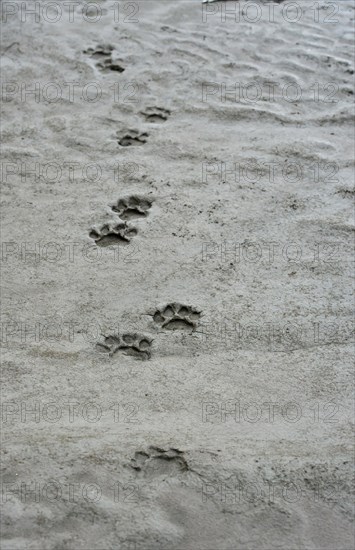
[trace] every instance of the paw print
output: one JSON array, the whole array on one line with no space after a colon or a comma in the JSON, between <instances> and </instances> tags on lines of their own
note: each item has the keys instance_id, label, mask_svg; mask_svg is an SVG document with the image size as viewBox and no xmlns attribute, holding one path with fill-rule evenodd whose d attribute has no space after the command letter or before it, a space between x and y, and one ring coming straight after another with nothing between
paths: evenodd
<instances>
[{"instance_id":1,"label":"paw print","mask_svg":"<svg viewBox=\"0 0 355 550\"><path fill-rule=\"evenodd\" d=\"M107 44L98 44L95 48L91 47L84 50L84 53L89 55L92 57L97 58L106 57L110 57L114 49L115 48L111 45Z\"/></svg>"},{"instance_id":2,"label":"paw print","mask_svg":"<svg viewBox=\"0 0 355 550\"><path fill-rule=\"evenodd\" d=\"M132 146L140 146L146 143L148 138L149 134L145 132L141 133L135 130L127 130L122 133L121 132L117 132L118 143L123 147Z\"/></svg>"},{"instance_id":3,"label":"paw print","mask_svg":"<svg viewBox=\"0 0 355 550\"><path fill-rule=\"evenodd\" d=\"M119 199L117 203L111 206L112 210L118 214L120 218L124 220L128 220L134 218L142 218L147 216L148 212L152 205L152 201L146 198L138 196L130 196L120 199Z\"/></svg>"},{"instance_id":4,"label":"paw print","mask_svg":"<svg viewBox=\"0 0 355 550\"><path fill-rule=\"evenodd\" d=\"M183 305L179 303L171 303L161 308L157 309L153 317L154 321L163 328L170 330L177 330L196 329L201 313L201 311L191 306Z\"/></svg>"},{"instance_id":5,"label":"paw print","mask_svg":"<svg viewBox=\"0 0 355 550\"><path fill-rule=\"evenodd\" d=\"M113 71L121 73L125 70L117 61L113 61L111 57L110 59L106 59L98 63L97 62L97 67L104 71Z\"/></svg>"},{"instance_id":6,"label":"paw print","mask_svg":"<svg viewBox=\"0 0 355 550\"><path fill-rule=\"evenodd\" d=\"M113 46L106 44L101 44L96 46L96 48L89 48L83 52L94 58L100 59L98 63L97 62L97 67L104 71L110 71L123 72L125 69L118 62L113 60L112 55L114 50Z\"/></svg>"},{"instance_id":7,"label":"paw print","mask_svg":"<svg viewBox=\"0 0 355 550\"><path fill-rule=\"evenodd\" d=\"M133 356L138 359L143 360L148 360L151 356L151 349L152 339L137 333L126 333L122 335L117 334L105 337L104 343L98 343L97 348L101 351L108 353L112 356L120 351L127 355Z\"/></svg>"},{"instance_id":8,"label":"paw print","mask_svg":"<svg viewBox=\"0 0 355 550\"><path fill-rule=\"evenodd\" d=\"M161 123L167 121L171 113L169 110L163 108L155 107L150 107L152 108L148 108L143 112L141 113L145 118L147 122L154 123Z\"/></svg>"},{"instance_id":9,"label":"paw print","mask_svg":"<svg viewBox=\"0 0 355 550\"><path fill-rule=\"evenodd\" d=\"M189 467L184 455L184 452L177 449L169 448L165 450L159 447L154 446L150 446L147 451L137 451L131 461L130 466L137 472L142 472L148 476L153 475L175 476L179 473L189 470Z\"/></svg>"},{"instance_id":10,"label":"paw print","mask_svg":"<svg viewBox=\"0 0 355 550\"><path fill-rule=\"evenodd\" d=\"M128 244L131 240L137 233L137 229L129 226L125 223L111 223L104 224L99 230L94 228L90 231L90 237L95 240L97 245L103 247L111 246L119 244Z\"/></svg>"}]
</instances>

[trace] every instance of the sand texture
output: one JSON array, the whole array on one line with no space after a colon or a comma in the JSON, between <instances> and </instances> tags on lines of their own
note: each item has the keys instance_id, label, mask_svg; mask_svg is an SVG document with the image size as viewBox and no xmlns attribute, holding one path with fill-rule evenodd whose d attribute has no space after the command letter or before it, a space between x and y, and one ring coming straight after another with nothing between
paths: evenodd
<instances>
[{"instance_id":1,"label":"sand texture","mask_svg":"<svg viewBox=\"0 0 355 550\"><path fill-rule=\"evenodd\" d=\"M348 550L353 547L352 506L352 353L353 166L354 1L350 0L317 1L275 2L260 1L218 2L147 0L137 2L100 0L96 2L3 2L2 53L2 380L3 384L2 447L2 550ZM32 16L24 8L40 10Z\"/></svg>"}]
</instances>

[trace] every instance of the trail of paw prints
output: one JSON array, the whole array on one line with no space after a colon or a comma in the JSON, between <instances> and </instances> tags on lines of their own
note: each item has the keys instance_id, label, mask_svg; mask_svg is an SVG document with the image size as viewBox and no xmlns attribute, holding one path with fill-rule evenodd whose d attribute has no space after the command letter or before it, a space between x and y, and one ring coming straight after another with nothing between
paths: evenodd
<instances>
[{"instance_id":1,"label":"trail of paw prints","mask_svg":"<svg viewBox=\"0 0 355 550\"><path fill-rule=\"evenodd\" d=\"M174 303L170 303L162 307L157 309L153 316L153 321L164 329L169 330L196 330L201 315L201 311L195 307L184 305L176 302Z\"/></svg>"},{"instance_id":2,"label":"trail of paw prints","mask_svg":"<svg viewBox=\"0 0 355 550\"><path fill-rule=\"evenodd\" d=\"M140 132L135 129L124 129L124 130L116 132L116 136L118 144L122 147L141 146L148 142L149 133L144 131ZM171 113L168 109L157 107L149 107L140 113L144 117L146 122L149 123L158 124L167 121Z\"/></svg>"},{"instance_id":3,"label":"trail of paw prints","mask_svg":"<svg viewBox=\"0 0 355 550\"><path fill-rule=\"evenodd\" d=\"M146 122L151 123L162 123L168 120L169 116L170 116L171 112L167 109L156 107L151 107L140 113L145 117Z\"/></svg>"},{"instance_id":4,"label":"trail of paw prints","mask_svg":"<svg viewBox=\"0 0 355 550\"><path fill-rule=\"evenodd\" d=\"M116 132L117 140L119 145L123 147L136 146L140 146L144 145L147 141L149 134L146 132L139 133L137 130L125 130L121 132Z\"/></svg>"},{"instance_id":5,"label":"trail of paw prints","mask_svg":"<svg viewBox=\"0 0 355 550\"><path fill-rule=\"evenodd\" d=\"M106 44L100 44L93 48L89 48L83 52L93 58L99 60L96 64L97 67L104 72L113 71L117 72L122 73L125 69L121 64L113 59L113 53L114 49L113 46Z\"/></svg>"},{"instance_id":6,"label":"trail of paw prints","mask_svg":"<svg viewBox=\"0 0 355 550\"><path fill-rule=\"evenodd\" d=\"M125 223L119 223L112 222L104 224L100 229L94 228L92 229L89 236L93 239L98 246L105 247L119 244L121 245L125 245L129 244L131 240L138 232L136 228L132 227Z\"/></svg>"},{"instance_id":7,"label":"trail of paw prints","mask_svg":"<svg viewBox=\"0 0 355 550\"><path fill-rule=\"evenodd\" d=\"M132 356L140 360L149 360L151 356L151 348L153 339L144 335L137 333L125 333L121 335L118 334L105 337L103 342L98 342L96 345L97 350L103 352L108 353L111 357L117 353L120 352L126 355Z\"/></svg>"},{"instance_id":8,"label":"trail of paw prints","mask_svg":"<svg viewBox=\"0 0 355 550\"><path fill-rule=\"evenodd\" d=\"M147 217L149 211L154 201L144 196L136 195L131 195L119 199L114 203L110 205L111 210L118 215L122 222L113 221L106 223L100 227L93 227L88 235L95 241L97 246L105 247L117 245L128 245L134 237L138 234L138 229L126 222L135 218L143 218Z\"/></svg>"},{"instance_id":9,"label":"trail of paw prints","mask_svg":"<svg viewBox=\"0 0 355 550\"><path fill-rule=\"evenodd\" d=\"M150 199L141 196L135 195L130 196L121 198L115 204L111 205L111 209L118 214L119 217L123 220L128 220L134 218L143 218L147 217L149 211L152 205L153 201Z\"/></svg>"}]
</instances>

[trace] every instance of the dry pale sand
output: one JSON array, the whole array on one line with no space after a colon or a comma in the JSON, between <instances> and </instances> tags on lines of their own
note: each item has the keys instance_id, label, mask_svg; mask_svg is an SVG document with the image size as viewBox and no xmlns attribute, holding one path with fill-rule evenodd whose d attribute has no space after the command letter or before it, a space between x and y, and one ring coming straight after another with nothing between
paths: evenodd
<instances>
[{"instance_id":1,"label":"dry pale sand","mask_svg":"<svg viewBox=\"0 0 355 550\"><path fill-rule=\"evenodd\" d=\"M270 3L177 1L97 2L91 5L81 2L3 2L2 61L2 254L3 506L2 550L108 550L351 549L354 541L351 522L352 400L351 290L353 169L353 39L354 3L350 0L318 1L318 10L308 1ZM27 14L29 8L39 9L38 16Z\"/></svg>"}]
</instances>

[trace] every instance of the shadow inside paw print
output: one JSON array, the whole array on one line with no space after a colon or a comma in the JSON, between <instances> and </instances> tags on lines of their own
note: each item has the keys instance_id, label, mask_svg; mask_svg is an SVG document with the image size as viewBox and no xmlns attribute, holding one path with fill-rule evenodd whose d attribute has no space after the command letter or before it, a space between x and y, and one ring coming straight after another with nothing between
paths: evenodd
<instances>
[{"instance_id":1,"label":"shadow inside paw print","mask_svg":"<svg viewBox=\"0 0 355 550\"><path fill-rule=\"evenodd\" d=\"M141 113L145 118L147 122L154 123L161 123L167 121L171 113L169 110L162 108L156 107L152 107L145 110L145 111Z\"/></svg>"},{"instance_id":2,"label":"shadow inside paw print","mask_svg":"<svg viewBox=\"0 0 355 550\"><path fill-rule=\"evenodd\" d=\"M106 71L113 71L121 73L125 70L117 61L113 61L111 58L103 61L97 64L97 65L101 70Z\"/></svg>"},{"instance_id":3,"label":"shadow inside paw print","mask_svg":"<svg viewBox=\"0 0 355 550\"><path fill-rule=\"evenodd\" d=\"M135 453L134 457L131 461L131 467L138 472L142 472L146 475L150 476L163 475L173 476L190 469L182 451L171 448L167 450L157 447L152 446L146 451L139 451Z\"/></svg>"},{"instance_id":4,"label":"shadow inside paw print","mask_svg":"<svg viewBox=\"0 0 355 550\"><path fill-rule=\"evenodd\" d=\"M113 60L112 55L114 50L113 46L106 44L100 44L93 48L89 48L86 50L84 50L84 53L90 55L91 57L99 60L96 65L99 68L103 71L110 71L123 72L125 69L118 62Z\"/></svg>"},{"instance_id":5,"label":"shadow inside paw print","mask_svg":"<svg viewBox=\"0 0 355 550\"><path fill-rule=\"evenodd\" d=\"M165 329L172 330L179 330L196 329L201 313L201 311L191 306L188 306L177 303L171 303L158 309L153 316L154 321Z\"/></svg>"},{"instance_id":6,"label":"shadow inside paw print","mask_svg":"<svg viewBox=\"0 0 355 550\"><path fill-rule=\"evenodd\" d=\"M112 46L108 44L98 44L95 48L91 47L84 50L84 53L90 55L91 57L98 58L106 57L111 56L113 50L114 50L113 46Z\"/></svg>"},{"instance_id":7,"label":"shadow inside paw print","mask_svg":"<svg viewBox=\"0 0 355 550\"><path fill-rule=\"evenodd\" d=\"M117 132L118 143L123 147L134 146L140 146L146 143L148 138L149 134L145 132L144 133L140 133L135 130L128 130L122 133Z\"/></svg>"},{"instance_id":8,"label":"shadow inside paw print","mask_svg":"<svg viewBox=\"0 0 355 550\"><path fill-rule=\"evenodd\" d=\"M118 214L120 218L124 220L128 220L134 218L142 218L147 216L148 212L152 205L152 201L144 197L134 195L132 196L126 197L119 199L117 203L111 206L112 210Z\"/></svg>"},{"instance_id":9,"label":"shadow inside paw print","mask_svg":"<svg viewBox=\"0 0 355 550\"><path fill-rule=\"evenodd\" d=\"M103 225L100 229L92 229L89 236L94 239L97 245L103 247L111 246L119 244L123 245L127 245L131 240L137 233L137 229L129 226L125 223L111 223Z\"/></svg>"},{"instance_id":10,"label":"shadow inside paw print","mask_svg":"<svg viewBox=\"0 0 355 550\"><path fill-rule=\"evenodd\" d=\"M97 343L97 350L108 353L111 357L118 352L122 352L126 355L129 355L141 360L148 360L151 356L151 351L152 339L137 333L126 333L122 335L107 336L103 343Z\"/></svg>"}]
</instances>

